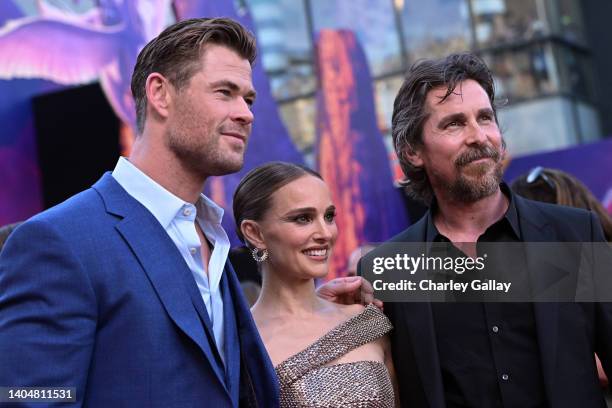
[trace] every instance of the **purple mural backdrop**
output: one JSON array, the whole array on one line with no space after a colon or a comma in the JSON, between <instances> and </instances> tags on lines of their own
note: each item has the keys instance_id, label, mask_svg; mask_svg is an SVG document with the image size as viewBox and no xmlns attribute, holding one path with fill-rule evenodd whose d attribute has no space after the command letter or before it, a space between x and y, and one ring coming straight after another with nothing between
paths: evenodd
<instances>
[{"instance_id":1,"label":"purple mural backdrop","mask_svg":"<svg viewBox=\"0 0 612 408\"><path fill-rule=\"evenodd\" d=\"M27 80L23 79L9 80L0 80L0 122L2 126L0 133L0 225L6 224L25 219L41 210L43 203L41 189L40 172L38 167L33 119L31 105L31 98L41 93L48 92L59 89L59 85L43 80ZM0 36L5 30L6 24L10 21L26 17L11 1L1 1L0 6Z\"/></svg>"},{"instance_id":2,"label":"purple mural backdrop","mask_svg":"<svg viewBox=\"0 0 612 408\"><path fill-rule=\"evenodd\" d=\"M371 76L365 55L353 32L344 30L321 30L317 40L317 61L319 84L317 95L317 161L320 172L329 185L338 211L337 220L339 235L331 265L330 277L342 274L345 270L348 257L355 248L367 242L382 242L407 227L406 211L399 191L394 188L390 164L382 135L377 126Z\"/></svg>"},{"instance_id":3,"label":"purple mural backdrop","mask_svg":"<svg viewBox=\"0 0 612 408\"><path fill-rule=\"evenodd\" d=\"M0 14L3 23L0 27L0 90L6 97L0 103L0 118L14 126L4 129L0 137L0 174L6 175L0 185L0 225L27 218L42 209L40 175L36 160L36 150L30 105L30 99L38 94L60 89L66 85L76 85L98 80L109 102L120 119L131 128L135 128L134 105L130 90L130 81L137 54L147 42L162 30L167 20L167 12L173 4L177 20L195 17L227 16L238 20L253 30L254 26L248 12L238 16L231 0L217 1L123 0L98 0L98 6L83 14L76 14L57 9L43 2L39 2L39 15L32 17L24 16L11 0L0 2ZM229 211L225 220L229 232L234 231L230 205L232 193L242 175L254 166L270 160L303 161L302 157L293 144L278 114L277 106L271 95L267 78L260 63L254 66L253 79L259 97L253 112L257 118L245 162L245 168L239 174L213 179L208 183L208 193ZM21 80L17 78L43 78L54 82ZM129 137L122 132L122 141L129 147ZM108 135L118 139L121 135ZM130 149L124 149L126 155Z\"/></svg>"},{"instance_id":4,"label":"purple mural backdrop","mask_svg":"<svg viewBox=\"0 0 612 408\"><path fill-rule=\"evenodd\" d=\"M42 210L41 189L30 103L32 97L44 93L59 90L70 85L79 85L98 80L111 106L120 119L129 126L134 127L135 121L134 105L129 86L131 75L137 54L148 41L160 32L166 21L167 14L159 11L169 10L171 0L136 0L132 1L98 0L98 6L83 14L69 12L42 1L37 2L38 16L24 16L11 0L0 1L0 93L3 97L0 103L0 120L11 125L3 127L0 137L0 174L6 175L0 182L0 225L24 219ZM25 79L41 78L52 82ZM118 139L120 135L108 135Z\"/></svg>"}]
</instances>

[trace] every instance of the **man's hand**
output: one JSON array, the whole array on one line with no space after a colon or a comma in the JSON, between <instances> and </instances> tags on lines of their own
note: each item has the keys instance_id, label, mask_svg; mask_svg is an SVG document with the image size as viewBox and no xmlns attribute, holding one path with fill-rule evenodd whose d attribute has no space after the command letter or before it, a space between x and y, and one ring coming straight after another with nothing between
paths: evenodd
<instances>
[{"instance_id":1,"label":"man's hand","mask_svg":"<svg viewBox=\"0 0 612 408\"><path fill-rule=\"evenodd\" d=\"M366 280L358 276L333 279L317 289L317 296L335 303L344 304L353 304L360 303L366 305L372 303L381 310L383 309L383 303L379 300L374 298L372 285Z\"/></svg>"}]
</instances>

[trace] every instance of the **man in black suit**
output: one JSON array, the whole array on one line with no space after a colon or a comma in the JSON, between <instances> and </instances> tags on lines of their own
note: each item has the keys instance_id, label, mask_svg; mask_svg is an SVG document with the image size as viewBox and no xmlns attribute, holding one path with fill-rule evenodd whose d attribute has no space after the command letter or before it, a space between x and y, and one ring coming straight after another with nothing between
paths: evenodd
<instances>
[{"instance_id":1,"label":"man in black suit","mask_svg":"<svg viewBox=\"0 0 612 408\"><path fill-rule=\"evenodd\" d=\"M386 302L385 309L395 327L392 337L393 351L402 404L408 407L454 408L463 407L605 407L594 360L594 352L599 355L608 373L612 373L612 308L609 303L534 302L398 303ZM418 242L424 243L439 242L453 243L462 253L474 257L480 253L481 242L603 242L602 229L596 216L585 211L533 202L514 195L502 181L502 163L505 153L505 144L498 126L491 72L480 59L470 54L455 54L439 60L426 60L412 67L395 100L392 124L393 141L411 194L429 204L429 210L423 218L390 241L395 243ZM528 253L525 257L517 260L516 271L541 270L536 253ZM383 253L387 244L368 254L360 264Z\"/></svg>"}]
</instances>

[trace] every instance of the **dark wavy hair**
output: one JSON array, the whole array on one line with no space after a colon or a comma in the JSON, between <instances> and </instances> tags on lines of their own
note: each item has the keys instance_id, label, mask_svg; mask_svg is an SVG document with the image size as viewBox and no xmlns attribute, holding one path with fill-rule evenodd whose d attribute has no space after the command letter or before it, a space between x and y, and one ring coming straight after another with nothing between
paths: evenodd
<instances>
[{"instance_id":1,"label":"dark wavy hair","mask_svg":"<svg viewBox=\"0 0 612 408\"><path fill-rule=\"evenodd\" d=\"M249 245L242 233L240 227L242 221L247 219L256 221L260 221L263 217L265 213L272 205L271 198L274 193L284 186L297 179L306 175L310 175L322 179L321 175L315 171L307 167L298 164L276 161L261 165L248 172L241 180L236 189L233 198L233 212L238 236L245 244Z\"/></svg>"},{"instance_id":2,"label":"dark wavy hair","mask_svg":"<svg viewBox=\"0 0 612 408\"><path fill-rule=\"evenodd\" d=\"M229 18L198 18L184 20L170 26L147 44L138 55L131 81L131 89L136 106L138 134L142 133L146 116L146 109L147 103L145 86L147 78L152 72L157 72L165 76L178 91L188 84L190 79L201 66L201 57L206 50L206 46L212 44L225 46L234 51L253 65L257 54L255 37L239 23Z\"/></svg>"},{"instance_id":3,"label":"dark wavy hair","mask_svg":"<svg viewBox=\"0 0 612 408\"><path fill-rule=\"evenodd\" d=\"M423 126L429 115L426 109L426 99L428 92L437 87L446 86L446 93L440 102L449 97L460 83L469 79L476 81L484 89L488 96L497 122L497 115L493 77L490 70L480 58L470 53L459 53L438 59L422 60L414 64L409 70L395 100L392 118L392 136L395 150L406 179L401 183L412 197L429 204L433 197L433 191L424 168L413 166L407 159L405 153L413 151L423 143L422 136Z\"/></svg>"}]
</instances>

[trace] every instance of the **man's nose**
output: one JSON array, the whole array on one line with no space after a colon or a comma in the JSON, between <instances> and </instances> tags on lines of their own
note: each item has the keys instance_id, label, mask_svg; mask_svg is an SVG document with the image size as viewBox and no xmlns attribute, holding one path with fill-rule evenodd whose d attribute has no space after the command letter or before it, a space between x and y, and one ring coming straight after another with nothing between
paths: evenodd
<instances>
[{"instance_id":1,"label":"man's nose","mask_svg":"<svg viewBox=\"0 0 612 408\"><path fill-rule=\"evenodd\" d=\"M252 124L254 117L251 107L244 99L240 98L236 101L236 105L232 113L232 119L242 124L247 125Z\"/></svg>"},{"instance_id":2,"label":"man's nose","mask_svg":"<svg viewBox=\"0 0 612 408\"><path fill-rule=\"evenodd\" d=\"M467 144L481 144L479 145L485 144L488 138L485 129L479 124L475 121L468 123L467 128L468 133L466 141Z\"/></svg>"}]
</instances>

